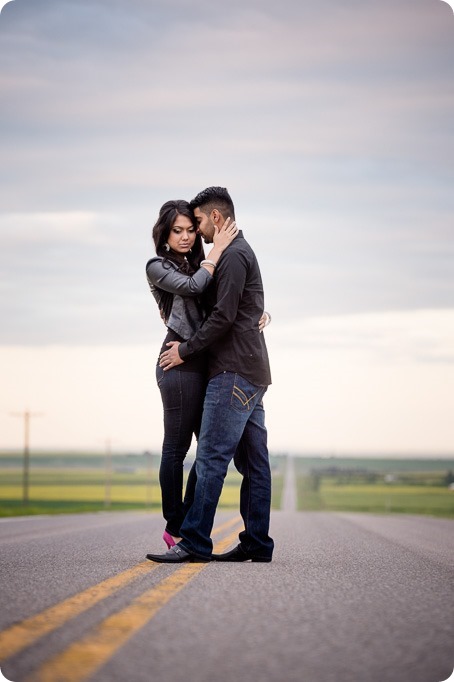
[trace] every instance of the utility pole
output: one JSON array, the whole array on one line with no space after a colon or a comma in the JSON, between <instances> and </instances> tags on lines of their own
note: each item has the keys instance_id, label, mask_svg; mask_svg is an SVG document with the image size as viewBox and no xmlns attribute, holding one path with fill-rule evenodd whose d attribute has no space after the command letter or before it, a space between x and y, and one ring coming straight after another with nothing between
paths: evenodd
<instances>
[{"instance_id":1,"label":"utility pole","mask_svg":"<svg viewBox=\"0 0 454 682\"><path fill-rule=\"evenodd\" d=\"M111 491L112 469L112 462L111 439L107 438L105 442L105 493L104 506L106 509L111 507Z\"/></svg>"},{"instance_id":2,"label":"utility pole","mask_svg":"<svg viewBox=\"0 0 454 682\"><path fill-rule=\"evenodd\" d=\"M31 417L42 416L41 413L33 413L26 409L23 413L11 413L11 416L23 418L24 422L24 438L23 461L23 505L27 506L29 502L29 479L30 457L29 443L30 427L30 421Z\"/></svg>"}]
</instances>

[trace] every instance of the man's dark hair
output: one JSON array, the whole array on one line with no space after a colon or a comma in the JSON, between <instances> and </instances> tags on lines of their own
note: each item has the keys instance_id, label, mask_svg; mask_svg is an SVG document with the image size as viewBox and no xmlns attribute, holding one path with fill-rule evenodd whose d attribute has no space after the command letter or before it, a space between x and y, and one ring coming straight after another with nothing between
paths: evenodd
<instances>
[{"instance_id":1,"label":"man's dark hair","mask_svg":"<svg viewBox=\"0 0 454 682\"><path fill-rule=\"evenodd\" d=\"M196 197L190 201L190 209L201 208L199 209L208 216L213 209L217 209L222 215L225 220L229 217L233 220L235 220L234 204L226 188L220 187L210 187L198 193Z\"/></svg>"}]
</instances>

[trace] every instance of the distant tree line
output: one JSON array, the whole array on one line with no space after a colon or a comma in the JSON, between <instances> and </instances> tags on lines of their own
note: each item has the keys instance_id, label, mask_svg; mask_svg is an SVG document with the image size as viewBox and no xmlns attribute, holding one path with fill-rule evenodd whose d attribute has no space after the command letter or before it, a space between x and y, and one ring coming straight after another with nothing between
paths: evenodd
<instances>
[{"instance_id":1,"label":"distant tree line","mask_svg":"<svg viewBox=\"0 0 454 682\"><path fill-rule=\"evenodd\" d=\"M450 469L445 475L430 472L424 473L397 473L387 474L383 472L376 472L363 468L358 467L350 468L345 468L333 466L318 468L312 468L309 473L309 488L314 491L318 491L323 478L328 479L334 479L337 485L360 484L372 484L384 482L405 485L425 485L446 487L454 483L454 472Z\"/></svg>"}]
</instances>

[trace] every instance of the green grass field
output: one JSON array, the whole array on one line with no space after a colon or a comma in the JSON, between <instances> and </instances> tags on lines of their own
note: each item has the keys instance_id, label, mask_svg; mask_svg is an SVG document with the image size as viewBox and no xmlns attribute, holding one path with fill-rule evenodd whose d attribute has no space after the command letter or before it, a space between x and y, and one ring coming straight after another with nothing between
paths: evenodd
<instances>
[{"instance_id":1,"label":"green grass field","mask_svg":"<svg viewBox=\"0 0 454 682\"><path fill-rule=\"evenodd\" d=\"M29 500L27 505L23 505L23 492L20 470L1 472L0 497L0 516L6 516L24 514L76 512L101 510L107 508L115 510L124 509L146 509L156 511L161 510L161 497L156 471L150 479L144 474L112 474L110 494L106 493L106 486L102 475L98 472L82 471L72 472L42 471L30 475ZM224 487L219 505L224 508L238 508L240 475L230 472Z\"/></svg>"},{"instance_id":2,"label":"green grass field","mask_svg":"<svg viewBox=\"0 0 454 682\"><path fill-rule=\"evenodd\" d=\"M49 514L90 511L135 509L161 512L161 499L158 479L159 455L113 455L110 494L106 501L106 482L105 457L98 453L32 453L28 505L23 505L22 474L22 453L0 453L0 516L11 516L29 514ZM445 481L448 470L454 471L454 460L418 460L354 458L302 458L295 458L299 510L313 510L427 514L454 518L454 491L449 490ZM241 477L232 466L228 473L220 501L220 508L238 509ZM280 509L286 462L285 456L272 456L273 490L272 509ZM385 484L386 476L392 480Z\"/></svg>"},{"instance_id":3,"label":"green grass field","mask_svg":"<svg viewBox=\"0 0 454 682\"><path fill-rule=\"evenodd\" d=\"M381 482L369 483L360 482L356 483L340 484L333 478L321 478L318 489L314 490L311 477L302 475L297 478L298 500L298 509L303 510L349 511L361 512L423 514L443 517L454 518L454 491L450 490L445 486L421 484L421 476L416 476L417 482L402 484L385 484ZM429 477L433 480L433 474Z\"/></svg>"},{"instance_id":4,"label":"green grass field","mask_svg":"<svg viewBox=\"0 0 454 682\"><path fill-rule=\"evenodd\" d=\"M398 513L421 514L454 518L454 492L448 488L449 481L454 479L454 460L437 458L391 458L303 457L295 459L295 470L297 479L298 509L305 510L349 511L380 513Z\"/></svg>"}]
</instances>

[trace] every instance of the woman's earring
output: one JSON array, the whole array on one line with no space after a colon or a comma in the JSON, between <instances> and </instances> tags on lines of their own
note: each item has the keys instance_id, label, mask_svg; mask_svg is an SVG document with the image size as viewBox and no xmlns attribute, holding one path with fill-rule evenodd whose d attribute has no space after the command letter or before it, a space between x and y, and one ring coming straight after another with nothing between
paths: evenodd
<instances>
[{"instance_id":1,"label":"woman's earring","mask_svg":"<svg viewBox=\"0 0 454 682\"><path fill-rule=\"evenodd\" d=\"M168 243L167 244L166 242L164 246L166 251L169 252L170 250L170 245L169 247Z\"/></svg>"}]
</instances>

